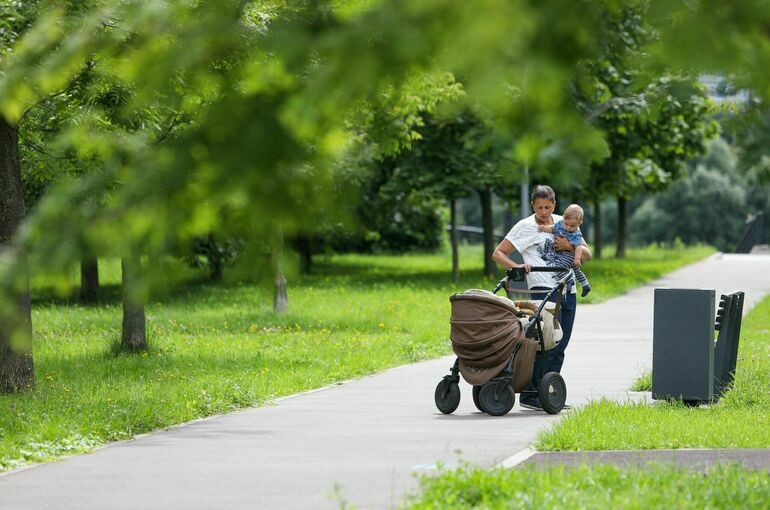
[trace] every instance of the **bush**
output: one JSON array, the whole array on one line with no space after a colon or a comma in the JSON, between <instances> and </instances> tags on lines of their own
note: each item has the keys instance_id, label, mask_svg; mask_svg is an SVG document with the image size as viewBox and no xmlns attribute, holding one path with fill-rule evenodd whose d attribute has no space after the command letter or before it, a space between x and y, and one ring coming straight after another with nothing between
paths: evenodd
<instances>
[{"instance_id":1,"label":"bush","mask_svg":"<svg viewBox=\"0 0 770 510\"><path fill-rule=\"evenodd\" d=\"M647 198L631 217L629 233L633 242L640 243L664 242L673 243L676 238L680 238L685 244L706 243L724 251L729 251L735 248L745 230L745 219L749 211L746 191L738 180L716 170L698 165L690 177L674 183L668 191Z\"/></svg>"},{"instance_id":2,"label":"bush","mask_svg":"<svg viewBox=\"0 0 770 510\"><path fill-rule=\"evenodd\" d=\"M238 258L242 248L242 241L235 239L227 239L223 241L217 239L211 234L204 237L198 237L193 240L193 245L190 253L186 258L189 265L194 268L208 268L212 280L219 281L222 279L224 268L234 264Z\"/></svg>"}]
</instances>

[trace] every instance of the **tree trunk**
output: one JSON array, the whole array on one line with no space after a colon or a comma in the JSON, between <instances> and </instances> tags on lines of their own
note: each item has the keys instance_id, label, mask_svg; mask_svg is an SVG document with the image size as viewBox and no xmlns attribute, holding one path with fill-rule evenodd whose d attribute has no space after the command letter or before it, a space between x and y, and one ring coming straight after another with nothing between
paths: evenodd
<instances>
[{"instance_id":1,"label":"tree trunk","mask_svg":"<svg viewBox=\"0 0 770 510\"><path fill-rule=\"evenodd\" d=\"M209 263L210 271L209 275L212 282L218 283L222 282L223 278L223 274L224 268L221 259L217 259Z\"/></svg>"},{"instance_id":2,"label":"tree trunk","mask_svg":"<svg viewBox=\"0 0 770 510\"><path fill-rule=\"evenodd\" d=\"M146 331L144 305L139 295L139 285L141 274L141 262L138 256L121 258L122 268L123 302L123 315L121 344L124 350L133 352L147 349Z\"/></svg>"},{"instance_id":3,"label":"tree trunk","mask_svg":"<svg viewBox=\"0 0 770 510\"><path fill-rule=\"evenodd\" d=\"M272 252L272 258L271 262L276 276L275 282L274 305L274 312L277 314L285 313L288 309L288 301L287 282L283 273L281 265L282 254L283 252L284 237L282 228L279 225L276 229L276 234L274 240L274 246Z\"/></svg>"},{"instance_id":4,"label":"tree trunk","mask_svg":"<svg viewBox=\"0 0 770 510\"><path fill-rule=\"evenodd\" d=\"M459 281L459 255L458 250L457 227L457 207L456 200L452 199L450 202L450 242L452 254L452 280L456 285Z\"/></svg>"},{"instance_id":5,"label":"tree trunk","mask_svg":"<svg viewBox=\"0 0 770 510\"><path fill-rule=\"evenodd\" d=\"M88 256L84 256L81 260L81 281L80 296L82 301L88 303L92 303L96 301L98 297L99 284L98 265L98 260L96 257Z\"/></svg>"},{"instance_id":6,"label":"tree trunk","mask_svg":"<svg viewBox=\"0 0 770 510\"><path fill-rule=\"evenodd\" d=\"M480 191L481 204L482 208L482 219L484 254L484 275L494 277L497 272L495 262L491 257L494 249L494 224L492 210L492 188L488 186Z\"/></svg>"},{"instance_id":7,"label":"tree trunk","mask_svg":"<svg viewBox=\"0 0 770 510\"><path fill-rule=\"evenodd\" d=\"M296 240L296 245L300 258L300 270L301 274L310 274L312 270L312 256L311 241L309 237L305 235L299 235Z\"/></svg>"},{"instance_id":8,"label":"tree trunk","mask_svg":"<svg viewBox=\"0 0 770 510\"><path fill-rule=\"evenodd\" d=\"M279 314L284 313L288 310L288 303L287 282L282 272L279 269L276 279L276 284L274 298L274 312Z\"/></svg>"},{"instance_id":9,"label":"tree trunk","mask_svg":"<svg viewBox=\"0 0 770 510\"><path fill-rule=\"evenodd\" d=\"M596 259L600 259L602 255L602 249L603 245L602 236L602 224L601 201L600 197L594 200L594 229L593 250L593 254Z\"/></svg>"},{"instance_id":10,"label":"tree trunk","mask_svg":"<svg viewBox=\"0 0 770 510\"><path fill-rule=\"evenodd\" d=\"M616 258L624 258L626 250L626 199L622 196L618 196L617 205L618 203L618 228Z\"/></svg>"},{"instance_id":11,"label":"tree trunk","mask_svg":"<svg viewBox=\"0 0 770 510\"><path fill-rule=\"evenodd\" d=\"M31 310L26 267L21 259L20 269L17 273L17 280L0 290L10 306L0 306L0 393L6 393L31 388L34 384L34 370L32 350ZM21 176L17 129L0 116L0 255L4 255L11 248L11 244L25 213Z\"/></svg>"}]
</instances>

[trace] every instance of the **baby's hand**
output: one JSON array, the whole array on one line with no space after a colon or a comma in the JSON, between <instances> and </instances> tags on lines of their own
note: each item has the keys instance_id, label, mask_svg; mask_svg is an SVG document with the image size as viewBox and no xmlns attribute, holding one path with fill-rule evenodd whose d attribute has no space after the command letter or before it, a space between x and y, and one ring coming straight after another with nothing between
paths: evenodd
<instances>
[{"instance_id":1,"label":"baby's hand","mask_svg":"<svg viewBox=\"0 0 770 510\"><path fill-rule=\"evenodd\" d=\"M538 232L549 232L549 226L545 225L539 225L538 228Z\"/></svg>"}]
</instances>

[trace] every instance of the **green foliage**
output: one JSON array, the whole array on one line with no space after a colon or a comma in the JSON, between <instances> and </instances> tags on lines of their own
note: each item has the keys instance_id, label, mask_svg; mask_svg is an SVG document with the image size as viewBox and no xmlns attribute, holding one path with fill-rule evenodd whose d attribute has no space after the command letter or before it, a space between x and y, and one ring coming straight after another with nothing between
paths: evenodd
<instances>
[{"instance_id":1,"label":"green foliage","mask_svg":"<svg viewBox=\"0 0 770 510\"><path fill-rule=\"evenodd\" d=\"M446 221L443 203L427 193L416 191L391 193L390 190L382 190L379 195L363 203L361 212L366 231L366 235L363 245L369 251L405 252L411 250L423 250L432 251L439 248L444 237L444 228Z\"/></svg>"},{"instance_id":2,"label":"green foliage","mask_svg":"<svg viewBox=\"0 0 770 510\"><path fill-rule=\"evenodd\" d=\"M364 171L371 176L364 184L364 198L357 212L374 245L392 251L404 251L411 248L436 249L442 241L446 220L441 213L447 200L459 199L493 184L499 180L501 162L505 159L501 147L490 144L491 128L470 111L457 113L453 111L432 113L423 110L419 117L419 126L410 145L399 152L370 162Z\"/></svg>"},{"instance_id":3,"label":"green foliage","mask_svg":"<svg viewBox=\"0 0 770 510\"><path fill-rule=\"evenodd\" d=\"M35 0L28 0L20 1L5 1L0 4L0 56L6 56L12 52L14 44L35 19L39 2Z\"/></svg>"},{"instance_id":4,"label":"green foliage","mask_svg":"<svg viewBox=\"0 0 770 510\"><path fill-rule=\"evenodd\" d=\"M656 195L647 197L633 214L630 221L631 241L638 243L662 242L670 244L679 239L687 244L694 243L707 243L723 251L732 251L745 233L745 219L751 214L762 211L770 213L767 201L767 186L750 186L736 168L736 159L728 145L722 139L717 139L710 146L709 151L704 157L696 159L690 164L691 172L688 176L673 184L669 190Z\"/></svg>"},{"instance_id":5,"label":"green foliage","mask_svg":"<svg viewBox=\"0 0 770 510\"><path fill-rule=\"evenodd\" d=\"M0 112L14 123L32 106L67 88L88 62L109 87L89 86L81 99L87 107L62 128L56 142L60 151L79 162L98 161L99 173L84 175L52 186L22 235L33 267L66 265L85 243L98 253L122 253L139 244L145 252L159 253L213 231L250 239L272 238L278 229L288 235L313 232L319 216L335 208L337 200L331 170L355 140L365 136L377 143L377 154L390 153L416 140L420 111L430 111L437 103L462 94L454 76L466 76L468 100L495 112L495 123L510 130L525 120L537 125L536 133L526 139L526 157L537 156L550 138L570 133L580 138L586 131L578 114L571 110L563 83L578 59L593 55L595 48L591 28L599 13L594 3L561 0L544 8L498 0L478 6L432 0L414 2L378 1L342 5L337 2L221 2L155 2L104 0L85 3L62 3L60 9L46 9L13 45L13 57L3 61L0 82ZM185 129L157 144L177 118L185 121ZM88 198L107 194L109 199L95 204Z\"/></svg>"},{"instance_id":6,"label":"green foliage","mask_svg":"<svg viewBox=\"0 0 770 510\"><path fill-rule=\"evenodd\" d=\"M236 262L242 250L243 241L236 239L231 239L219 240L212 234L207 236L196 238L193 241L191 252L187 257L187 262L194 268L198 269L206 267L208 270L212 280L218 281L222 279L223 272L226 266L231 266Z\"/></svg>"},{"instance_id":7,"label":"green foliage","mask_svg":"<svg viewBox=\"0 0 770 510\"><path fill-rule=\"evenodd\" d=\"M764 103L755 101L747 106L745 111L728 118L726 122L727 126L734 134L739 157L739 167L750 185L761 186L770 185L770 155L767 150L770 133L770 113Z\"/></svg>"},{"instance_id":8,"label":"green foliage","mask_svg":"<svg viewBox=\"0 0 770 510\"><path fill-rule=\"evenodd\" d=\"M636 379L632 385L630 389L637 392L652 391L652 372L647 372Z\"/></svg>"},{"instance_id":9,"label":"green foliage","mask_svg":"<svg viewBox=\"0 0 770 510\"><path fill-rule=\"evenodd\" d=\"M767 44L768 35L765 28L770 20L770 13L764 0L744 0L726 3L718 0L700 0L696 2L683 1L653 0L651 4L651 19L656 25L661 35L660 40L650 50L650 67L673 67L701 72L711 72L718 70L733 78L736 87L750 87L759 97L768 98L770 79L770 49Z\"/></svg>"},{"instance_id":10,"label":"green foliage","mask_svg":"<svg viewBox=\"0 0 770 510\"><path fill-rule=\"evenodd\" d=\"M604 161L594 164L585 190L589 195L600 197L609 192L619 196L630 197L638 191L664 189L683 174L685 162L703 151L705 141L717 133L717 124L707 118L710 104L703 91L693 78L670 73L644 74L642 64L645 49L655 37L655 31L646 17L647 2L633 2L615 12L606 10L600 32L604 50L601 59L585 62L575 82L575 94L579 105L589 119L606 132L610 155Z\"/></svg>"},{"instance_id":11,"label":"green foliage","mask_svg":"<svg viewBox=\"0 0 770 510\"><path fill-rule=\"evenodd\" d=\"M734 465L715 465L704 471L654 464L649 466L624 468L606 464L598 464L593 466L583 465L573 468L561 466L541 468L527 466L515 469L498 468L490 470L467 466L451 471L441 470L438 476L426 476L421 479L421 494L413 496L405 502L404 509L504 509L515 508L538 509L544 508L619 509L655 508L699 509L703 508L724 509L741 508L760 509L765 507L770 494L770 476L766 471L749 469Z\"/></svg>"},{"instance_id":12,"label":"green foliage","mask_svg":"<svg viewBox=\"0 0 770 510\"><path fill-rule=\"evenodd\" d=\"M680 403L660 403L653 405L642 403L620 403L603 400L591 403L573 412L547 432L538 437L537 448L543 450L661 449L672 448L770 448L770 415L766 412L770 403L770 394L767 390L770 385L770 298L766 298L743 320L735 380L732 389L716 404L701 408L688 407Z\"/></svg>"},{"instance_id":13,"label":"green foliage","mask_svg":"<svg viewBox=\"0 0 770 510\"><path fill-rule=\"evenodd\" d=\"M697 243L708 243L723 251L732 251L741 238L745 229L745 220L747 209L744 189L725 175L714 169L707 169L699 165L689 178L678 181L667 192L648 198L634 213L630 222L630 228L635 239L642 243L657 242L672 243L679 238L686 244Z\"/></svg>"},{"instance_id":14,"label":"green foliage","mask_svg":"<svg viewBox=\"0 0 770 510\"><path fill-rule=\"evenodd\" d=\"M466 197L474 191L495 184L499 179L499 169L505 158L504 149L493 144L491 127L471 111L452 112L432 114L424 113L419 132L419 139L410 149L399 154L392 164L397 168L389 183L390 187L397 189L421 189L448 200Z\"/></svg>"}]
</instances>

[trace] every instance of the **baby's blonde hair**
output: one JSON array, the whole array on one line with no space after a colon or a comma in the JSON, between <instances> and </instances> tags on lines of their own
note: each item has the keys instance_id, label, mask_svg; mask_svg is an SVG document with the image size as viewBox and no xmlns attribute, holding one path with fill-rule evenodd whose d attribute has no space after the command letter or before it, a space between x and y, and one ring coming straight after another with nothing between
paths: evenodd
<instances>
[{"instance_id":1,"label":"baby's blonde hair","mask_svg":"<svg viewBox=\"0 0 770 510\"><path fill-rule=\"evenodd\" d=\"M571 204L564 210L563 217L568 218L574 218L581 222L583 221L584 212L582 208L577 204Z\"/></svg>"}]
</instances>

